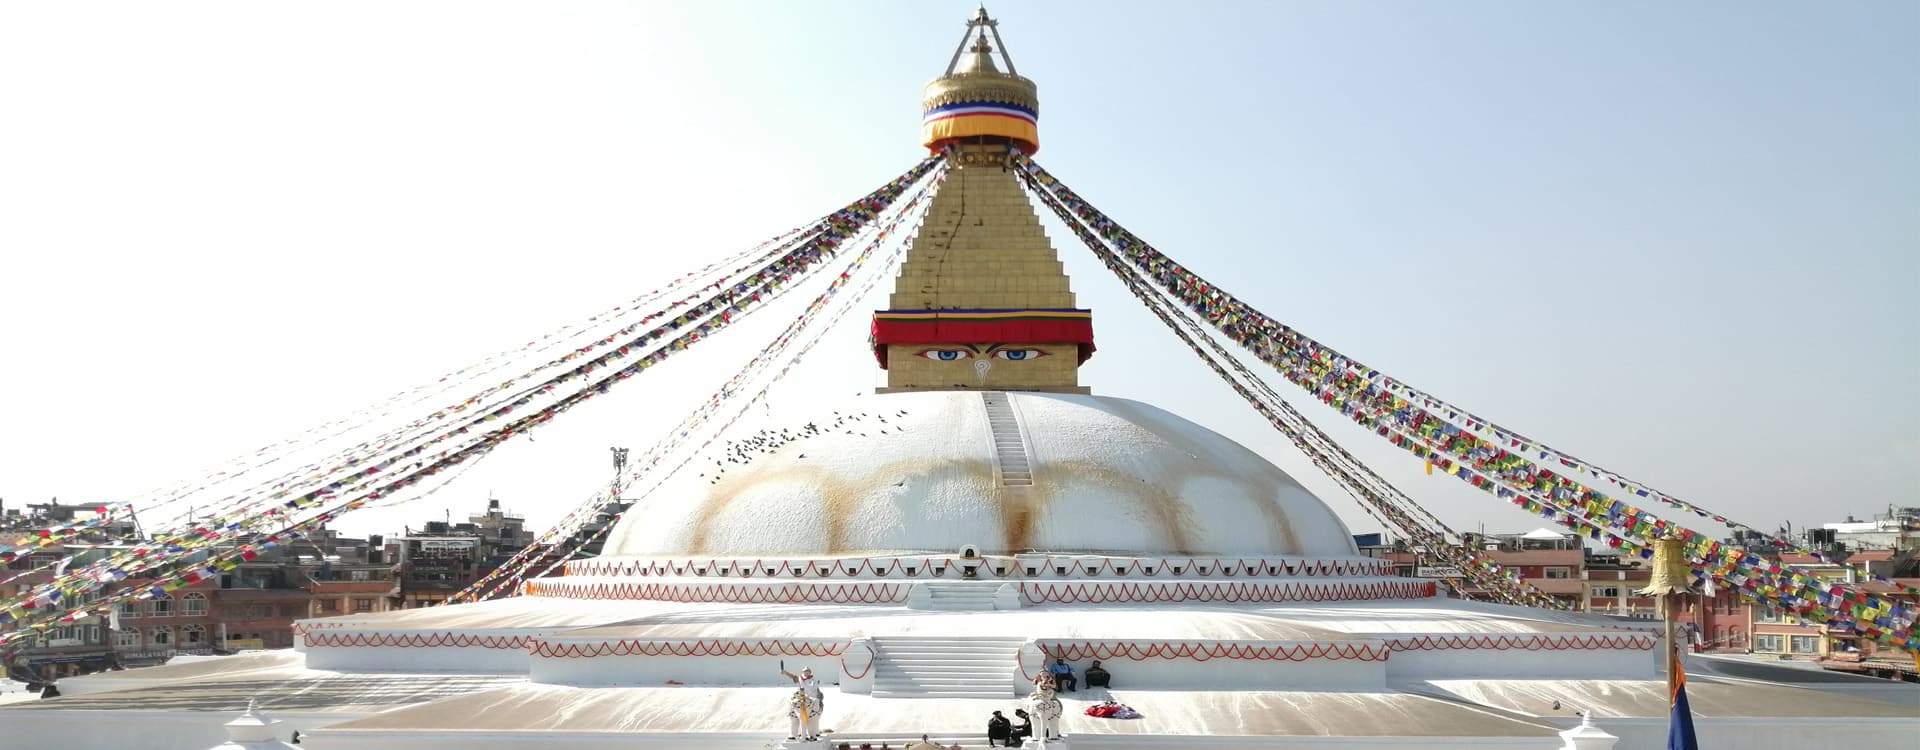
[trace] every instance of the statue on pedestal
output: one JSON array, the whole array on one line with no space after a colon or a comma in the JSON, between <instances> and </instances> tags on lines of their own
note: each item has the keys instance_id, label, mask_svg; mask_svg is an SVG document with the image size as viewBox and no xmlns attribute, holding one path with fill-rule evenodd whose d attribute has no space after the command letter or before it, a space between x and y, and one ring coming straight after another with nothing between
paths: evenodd
<instances>
[{"instance_id":1,"label":"statue on pedestal","mask_svg":"<svg viewBox=\"0 0 1920 750\"><path fill-rule=\"evenodd\" d=\"M820 716L824 709L824 697L818 682L810 668L805 668L797 675L787 672L783 668L781 674L799 685L790 702L789 714L790 720L789 740L798 739L817 741L820 735Z\"/></svg>"},{"instance_id":2,"label":"statue on pedestal","mask_svg":"<svg viewBox=\"0 0 1920 750\"><path fill-rule=\"evenodd\" d=\"M1063 703L1056 697L1053 676L1044 672L1034 679L1035 689L1029 694L1025 708L1031 719L1033 726L1033 736L1040 742L1059 738L1058 722L1063 714Z\"/></svg>"}]
</instances>

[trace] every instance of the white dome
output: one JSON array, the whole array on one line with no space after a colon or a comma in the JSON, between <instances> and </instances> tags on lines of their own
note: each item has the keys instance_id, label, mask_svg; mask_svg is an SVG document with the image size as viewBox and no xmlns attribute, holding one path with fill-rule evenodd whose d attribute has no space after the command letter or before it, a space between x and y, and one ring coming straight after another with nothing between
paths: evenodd
<instances>
[{"instance_id":1,"label":"white dome","mask_svg":"<svg viewBox=\"0 0 1920 750\"><path fill-rule=\"evenodd\" d=\"M970 543L987 555L1029 551L1119 554L1351 556L1357 554L1349 531L1333 512L1282 470L1235 442L1156 407L1126 399L1028 392L940 391L857 397L805 424L754 436L735 453L717 453L693 464L626 513L605 544L606 556L831 556L952 552ZM1013 419L990 423L988 402L1003 397ZM1018 465L1023 457L1031 468L1031 486L1021 486Z\"/></svg>"}]
</instances>

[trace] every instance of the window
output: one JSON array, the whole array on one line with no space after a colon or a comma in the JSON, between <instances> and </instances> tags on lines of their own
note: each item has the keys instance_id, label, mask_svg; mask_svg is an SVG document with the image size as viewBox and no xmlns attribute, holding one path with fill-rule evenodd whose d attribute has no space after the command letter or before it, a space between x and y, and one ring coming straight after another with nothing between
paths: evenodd
<instances>
[{"instance_id":1,"label":"window","mask_svg":"<svg viewBox=\"0 0 1920 750\"><path fill-rule=\"evenodd\" d=\"M150 616L155 617L171 617L173 614L173 608L174 600L169 596L162 596L149 602L150 608Z\"/></svg>"},{"instance_id":2,"label":"window","mask_svg":"<svg viewBox=\"0 0 1920 750\"><path fill-rule=\"evenodd\" d=\"M1782 616L1780 612L1770 604L1763 604L1756 607L1754 613L1754 621L1758 623L1777 623L1782 622Z\"/></svg>"},{"instance_id":3,"label":"window","mask_svg":"<svg viewBox=\"0 0 1920 750\"><path fill-rule=\"evenodd\" d=\"M181 607L181 616L205 616L209 610L209 603L206 595L199 593L189 593L182 598Z\"/></svg>"},{"instance_id":4,"label":"window","mask_svg":"<svg viewBox=\"0 0 1920 750\"><path fill-rule=\"evenodd\" d=\"M323 614L336 614L340 612L340 599L328 598L319 600L319 611Z\"/></svg>"},{"instance_id":5,"label":"window","mask_svg":"<svg viewBox=\"0 0 1920 750\"><path fill-rule=\"evenodd\" d=\"M116 648L130 649L139 647L141 642L140 631L136 629L129 628L120 630L114 632L114 644Z\"/></svg>"},{"instance_id":6,"label":"window","mask_svg":"<svg viewBox=\"0 0 1920 750\"><path fill-rule=\"evenodd\" d=\"M356 598L354 601L354 612L359 613L368 613L373 611L374 600L370 598Z\"/></svg>"},{"instance_id":7,"label":"window","mask_svg":"<svg viewBox=\"0 0 1920 750\"><path fill-rule=\"evenodd\" d=\"M349 579L353 581L366 581L371 580L371 571L365 570L353 570L349 572Z\"/></svg>"},{"instance_id":8,"label":"window","mask_svg":"<svg viewBox=\"0 0 1920 750\"><path fill-rule=\"evenodd\" d=\"M1780 653L1784 651L1783 635L1775 634L1756 634L1753 638L1755 652Z\"/></svg>"},{"instance_id":9,"label":"window","mask_svg":"<svg viewBox=\"0 0 1920 750\"><path fill-rule=\"evenodd\" d=\"M145 608L143 602L136 600L128 600L120 602L116 606L116 610L120 619L137 619L143 617Z\"/></svg>"},{"instance_id":10,"label":"window","mask_svg":"<svg viewBox=\"0 0 1920 750\"><path fill-rule=\"evenodd\" d=\"M180 634L180 642L183 647L197 647L206 644L206 634L203 626L196 624L182 626Z\"/></svg>"},{"instance_id":11,"label":"window","mask_svg":"<svg viewBox=\"0 0 1920 750\"><path fill-rule=\"evenodd\" d=\"M1793 654L1817 654L1819 651L1819 638L1816 636L1792 636L1790 640Z\"/></svg>"},{"instance_id":12,"label":"window","mask_svg":"<svg viewBox=\"0 0 1920 750\"><path fill-rule=\"evenodd\" d=\"M163 626L152 628L150 637L152 645L159 647L171 646L173 641L173 633L171 627Z\"/></svg>"},{"instance_id":13,"label":"window","mask_svg":"<svg viewBox=\"0 0 1920 750\"><path fill-rule=\"evenodd\" d=\"M1620 595L1620 589L1616 586L1603 586L1592 588L1592 596L1596 598L1618 598Z\"/></svg>"},{"instance_id":14,"label":"window","mask_svg":"<svg viewBox=\"0 0 1920 750\"><path fill-rule=\"evenodd\" d=\"M1544 578L1551 579L1567 579L1571 577L1570 568L1563 566L1552 566L1544 568L1543 573Z\"/></svg>"}]
</instances>

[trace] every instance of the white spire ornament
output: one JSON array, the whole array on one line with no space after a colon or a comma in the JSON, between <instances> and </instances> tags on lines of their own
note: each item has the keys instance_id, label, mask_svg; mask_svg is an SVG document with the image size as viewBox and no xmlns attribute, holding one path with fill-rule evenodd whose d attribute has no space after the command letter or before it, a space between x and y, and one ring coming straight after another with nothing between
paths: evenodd
<instances>
[{"instance_id":1,"label":"white spire ornament","mask_svg":"<svg viewBox=\"0 0 1920 750\"><path fill-rule=\"evenodd\" d=\"M228 741L216 746L210 750L277 750L282 748L297 749L298 746L279 741L272 727L280 722L257 713L257 699L250 698L245 713L224 725L228 734Z\"/></svg>"}]
</instances>

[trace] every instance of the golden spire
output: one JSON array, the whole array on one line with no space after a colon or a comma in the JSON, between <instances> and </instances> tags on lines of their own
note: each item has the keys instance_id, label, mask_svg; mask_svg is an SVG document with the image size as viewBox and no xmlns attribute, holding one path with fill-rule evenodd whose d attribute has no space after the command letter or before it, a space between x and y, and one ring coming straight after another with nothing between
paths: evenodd
<instances>
[{"instance_id":1,"label":"golden spire","mask_svg":"<svg viewBox=\"0 0 1920 750\"><path fill-rule=\"evenodd\" d=\"M990 18L983 7L968 24L944 74L927 85L923 101L923 144L935 151L965 139L989 138L1017 144L1024 153L1033 154L1038 150L1037 126L1038 106L1037 85L1018 74L1007 47L997 31L998 21ZM996 51L1005 68L1005 73L994 61ZM972 53L963 67L961 57L968 52Z\"/></svg>"},{"instance_id":2,"label":"golden spire","mask_svg":"<svg viewBox=\"0 0 1920 750\"><path fill-rule=\"evenodd\" d=\"M983 9L969 24L945 74L927 86L924 144L949 158L952 168L931 203L922 228L909 247L887 309L874 314L874 352L888 372L887 391L973 389L1081 392L1076 369L1093 351L1090 311L1079 309L1064 269L1007 159L1014 148L1030 154L1037 146L1037 88L1015 72L994 20ZM1001 72L994 59L996 51L1007 72ZM962 66L961 55L970 50L973 56Z\"/></svg>"}]
</instances>

